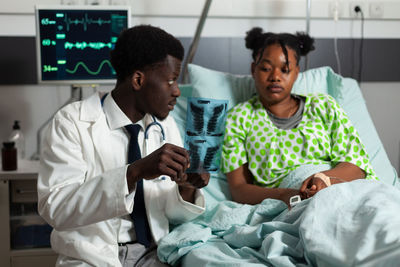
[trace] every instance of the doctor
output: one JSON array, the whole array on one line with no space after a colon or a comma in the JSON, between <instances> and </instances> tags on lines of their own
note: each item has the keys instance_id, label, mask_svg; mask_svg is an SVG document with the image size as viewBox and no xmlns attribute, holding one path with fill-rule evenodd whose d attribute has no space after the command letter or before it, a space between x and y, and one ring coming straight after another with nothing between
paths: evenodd
<instances>
[{"instance_id":1,"label":"doctor","mask_svg":"<svg viewBox=\"0 0 400 267\"><path fill-rule=\"evenodd\" d=\"M56 266L164 266L157 258L156 243L169 232L169 223L177 224L193 219L204 212L205 202L200 188L208 185L209 173L185 174L190 163L188 152L183 148L178 129L172 117L167 115L173 109L180 92L177 82L184 53L181 43L171 35L158 28L147 25L140 25L122 32L111 55L111 62L117 74L117 84L110 94L95 94L85 100L73 103L60 110L55 116L47 131L43 146L41 166L38 181L39 213L54 229L51 236L51 246L59 255ZM126 128L131 126L139 130L137 137ZM135 209L145 211L139 216ZM131 154L137 154L132 162ZM148 231L147 239L142 236Z\"/></svg>"}]
</instances>

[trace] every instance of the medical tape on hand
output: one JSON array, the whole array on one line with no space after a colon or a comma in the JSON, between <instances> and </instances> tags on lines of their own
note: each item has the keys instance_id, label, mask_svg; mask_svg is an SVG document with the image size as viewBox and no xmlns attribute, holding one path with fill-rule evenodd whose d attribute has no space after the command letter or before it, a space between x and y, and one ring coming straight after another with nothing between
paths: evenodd
<instances>
[{"instance_id":1,"label":"medical tape on hand","mask_svg":"<svg viewBox=\"0 0 400 267\"><path fill-rule=\"evenodd\" d=\"M318 173L313 176L320 179L327 185L325 186L329 187L331 185L330 178L323 173Z\"/></svg>"}]
</instances>

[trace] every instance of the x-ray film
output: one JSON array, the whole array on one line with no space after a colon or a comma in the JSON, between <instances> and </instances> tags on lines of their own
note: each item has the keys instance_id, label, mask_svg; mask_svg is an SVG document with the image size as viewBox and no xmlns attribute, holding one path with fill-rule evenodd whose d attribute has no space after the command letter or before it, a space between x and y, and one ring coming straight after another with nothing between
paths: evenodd
<instances>
[{"instance_id":1,"label":"x-ray film","mask_svg":"<svg viewBox=\"0 0 400 267\"><path fill-rule=\"evenodd\" d=\"M227 112L228 100L221 100L202 98L198 98L188 97L187 120L185 136L185 148L189 151L190 157L190 167L187 171L188 173L215 172L219 171L220 161L221 143L223 138L225 127L225 120Z\"/></svg>"}]
</instances>

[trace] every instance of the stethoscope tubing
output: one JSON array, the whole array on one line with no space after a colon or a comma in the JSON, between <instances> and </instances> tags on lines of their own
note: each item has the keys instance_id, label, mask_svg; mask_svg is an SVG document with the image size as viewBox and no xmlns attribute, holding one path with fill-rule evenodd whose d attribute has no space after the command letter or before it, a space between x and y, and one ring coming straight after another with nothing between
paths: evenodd
<instances>
[{"instance_id":1,"label":"stethoscope tubing","mask_svg":"<svg viewBox=\"0 0 400 267\"><path fill-rule=\"evenodd\" d=\"M156 120L155 116L153 115L152 114L153 121L154 122L152 122L148 125L147 126L144 133L145 139L148 140L148 132L151 126L158 126L160 129L162 137L162 140L165 141L165 135L164 130L161 124L157 121Z\"/></svg>"}]
</instances>

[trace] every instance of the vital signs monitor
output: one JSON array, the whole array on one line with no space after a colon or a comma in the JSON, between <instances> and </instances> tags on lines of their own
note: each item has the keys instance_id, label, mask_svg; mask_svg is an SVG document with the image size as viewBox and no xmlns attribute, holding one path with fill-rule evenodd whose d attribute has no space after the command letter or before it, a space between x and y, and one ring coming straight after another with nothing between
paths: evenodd
<instances>
[{"instance_id":1,"label":"vital signs monitor","mask_svg":"<svg viewBox=\"0 0 400 267\"><path fill-rule=\"evenodd\" d=\"M130 7L102 6L51 6L47 7L41 6L37 6L35 10L36 16L36 38L38 73L38 79L39 83L69 84L106 83L114 83L116 78L115 72L110 63L110 52L113 48L120 32L130 26Z\"/></svg>"}]
</instances>

